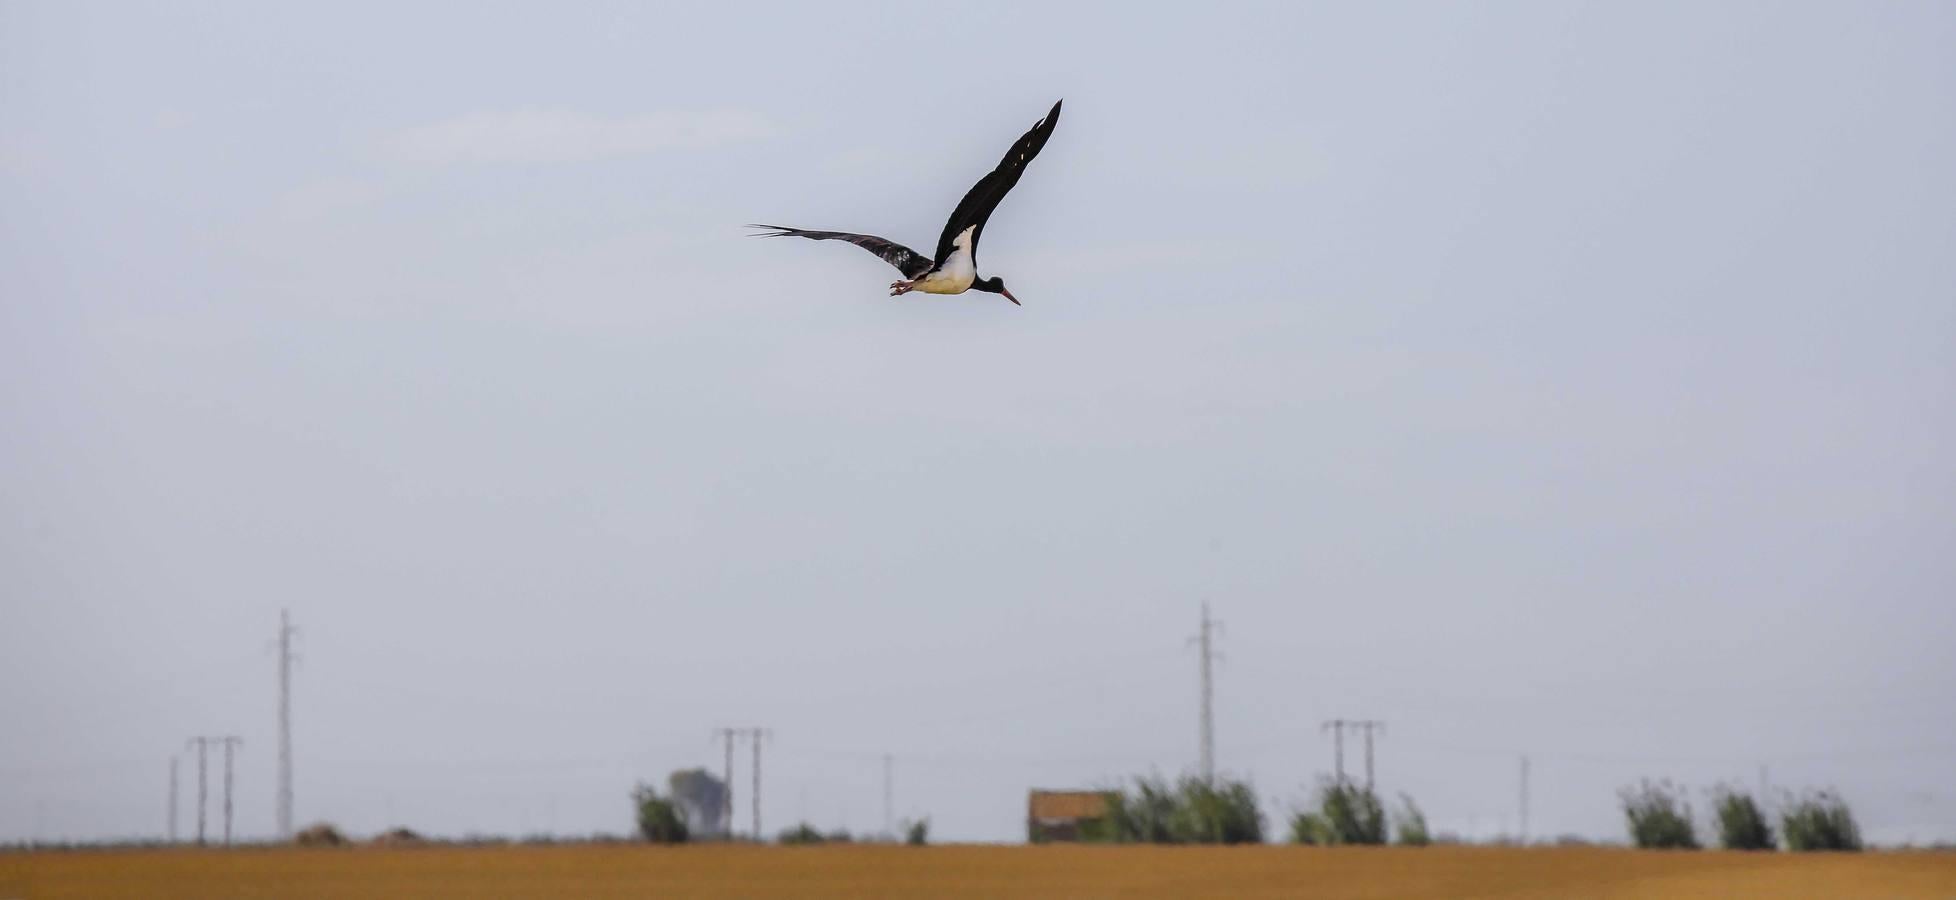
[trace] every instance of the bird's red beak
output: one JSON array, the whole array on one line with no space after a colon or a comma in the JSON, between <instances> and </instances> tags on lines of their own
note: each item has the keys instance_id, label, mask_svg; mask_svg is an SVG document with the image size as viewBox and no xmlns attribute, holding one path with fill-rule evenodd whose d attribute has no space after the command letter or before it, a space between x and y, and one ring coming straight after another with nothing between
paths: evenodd
<instances>
[{"instance_id":1,"label":"bird's red beak","mask_svg":"<svg viewBox=\"0 0 1956 900\"><path fill-rule=\"evenodd\" d=\"M1016 305L1022 305L1011 293L1010 291L1001 287L1000 291L1005 297Z\"/></svg>"}]
</instances>

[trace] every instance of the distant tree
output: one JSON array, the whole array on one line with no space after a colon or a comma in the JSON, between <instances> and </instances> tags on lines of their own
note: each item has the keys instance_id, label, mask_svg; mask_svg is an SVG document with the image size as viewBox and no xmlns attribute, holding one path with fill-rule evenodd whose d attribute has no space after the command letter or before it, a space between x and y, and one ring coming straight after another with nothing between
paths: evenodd
<instances>
[{"instance_id":1,"label":"distant tree","mask_svg":"<svg viewBox=\"0 0 1956 900\"><path fill-rule=\"evenodd\" d=\"M1263 821L1254 792L1245 782L1220 779L1212 781L1186 776L1179 785L1177 831L1188 843L1227 844L1260 843L1263 838Z\"/></svg>"},{"instance_id":2,"label":"distant tree","mask_svg":"<svg viewBox=\"0 0 1956 900\"><path fill-rule=\"evenodd\" d=\"M1394 816L1395 821L1396 843L1406 846L1426 846L1432 842L1425 817L1409 795L1400 793L1401 808Z\"/></svg>"},{"instance_id":3,"label":"distant tree","mask_svg":"<svg viewBox=\"0 0 1956 900\"><path fill-rule=\"evenodd\" d=\"M928 817L907 822L904 826L905 844L912 846L926 846L929 842L929 831L930 825Z\"/></svg>"},{"instance_id":4,"label":"distant tree","mask_svg":"<svg viewBox=\"0 0 1956 900\"><path fill-rule=\"evenodd\" d=\"M1775 836L1764 815L1752 796L1736 786L1721 785L1714 788L1712 796L1721 847L1725 849L1747 851L1770 851L1776 848Z\"/></svg>"},{"instance_id":5,"label":"distant tree","mask_svg":"<svg viewBox=\"0 0 1956 900\"><path fill-rule=\"evenodd\" d=\"M1639 848L1674 849L1697 849L1699 845L1691 818L1690 807L1682 789L1668 781L1654 782L1645 779L1637 785L1621 789L1619 794L1625 813L1632 842Z\"/></svg>"},{"instance_id":6,"label":"distant tree","mask_svg":"<svg viewBox=\"0 0 1956 900\"><path fill-rule=\"evenodd\" d=\"M1132 789L1106 791L1105 815L1100 820L1084 823L1081 836L1083 840L1119 843L1180 843L1174 834L1175 800L1172 788L1160 777L1143 776L1135 779Z\"/></svg>"},{"instance_id":7,"label":"distant tree","mask_svg":"<svg viewBox=\"0 0 1956 900\"><path fill-rule=\"evenodd\" d=\"M1794 851L1861 851L1863 846L1858 826L1844 800L1832 790L1824 790L1789 799L1782 810L1781 825L1788 849Z\"/></svg>"},{"instance_id":8,"label":"distant tree","mask_svg":"<svg viewBox=\"0 0 1956 900\"><path fill-rule=\"evenodd\" d=\"M1319 788L1319 812L1331 830L1333 843L1345 845L1379 845L1387 842L1387 822L1383 806L1374 791L1349 782L1342 782L1335 779L1323 779Z\"/></svg>"},{"instance_id":9,"label":"distant tree","mask_svg":"<svg viewBox=\"0 0 1956 900\"><path fill-rule=\"evenodd\" d=\"M777 836L778 843L785 845L818 845L823 843L828 839L818 829L806 822L802 822L790 828L782 831Z\"/></svg>"},{"instance_id":10,"label":"distant tree","mask_svg":"<svg viewBox=\"0 0 1956 900\"><path fill-rule=\"evenodd\" d=\"M1325 846L1346 845L1379 845L1387 842L1388 834L1387 816L1375 792L1347 781L1321 777L1315 796L1315 809L1300 810L1292 815L1290 838L1295 843ZM1416 818L1417 835L1423 843L1428 842L1423 815L1405 798L1407 812Z\"/></svg>"},{"instance_id":11,"label":"distant tree","mask_svg":"<svg viewBox=\"0 0 1956 900\"><path fill-rule=\"evenodd\" d=\"M1291 822L1290 838L1293 843L1316 846L1328 846L1334 843L1332 830L1328 822L1319 813L1310 811L1299 811L1294 813Z\"/></svg>"},{"instance_id":12,"label":"distant tree","mask_svg":"<svg viewBox=\"0 0 1956 900\"><path fill-rule=\"evenodd\" d=\"M419 845L425 843L425 837L407 827L397 826L379 834L373 838L372 843L377 846L402 847Z\"/></svg>"},{"instance_id":13,"label":"distant tree","mask_svg":"<svg viewBox=\"0 0 1956 900\"><path fill-rule=\"evenodd\" d=\"M1253 789L1245 782L1223 778L1212 782L1188 775L1172 785L1161 777L1137 777L1131 790L1108 791L1106 816L1099 822L1088 825L1082 836L1085 840L1124 843L1191 844L1225 844L1258 843L1263 840L1263 820Z\"/></svg>"},{"instance_id":14,"label":"distant tree","mask_svg":"<svg viewBox=\"0 0 1956 900\"><path fill-rule=\"evenodd\" d=\"M701 767L674 771L668 777L669 793L690 833L697 836L722 836L726 829L725 815L728 808L729 790L726 783Z\"/></svg>"},{"instance_id":15,"label":"distant tree","mask_svg":"<svg viewBox=\"0 0 1956 900\"><path fill-rule=\"evenodd\" d=\"M338 828L330 823L320 822L306 828L295 834L293 838L294 843L300 846L316 847L325 846L345 846L349 841Z\"/></svg>"},{"instance_id":16,"label":"distant tree","mask_svg":"<svg viewBox=\"0 0 1956 900\"><path fill-rule=\"evenodd\" d=\"M689 837L689 831L676 803L670 798L660 796L655 788L641 782L634 790L632 796L637 814L638 827L642 836L652 843L672 844L685 843Z\"/></svg>"}]
</instances>

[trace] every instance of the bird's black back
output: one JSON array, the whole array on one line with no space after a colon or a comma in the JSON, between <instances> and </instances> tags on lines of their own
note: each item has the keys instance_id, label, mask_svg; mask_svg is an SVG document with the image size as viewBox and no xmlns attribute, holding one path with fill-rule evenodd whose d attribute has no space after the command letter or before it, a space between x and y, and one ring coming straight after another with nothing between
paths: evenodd
<instances>
[{"instance_id":1,"label":"bird's black back","mask_svg":"<svg viewBox=\"0 0 1956 900\"><path fill-rule=\"evenodd\" d=\"M1013 145L996 169L979 180L966 194L947 221L936 250L934 261L940 267L951 254L954 238L968 227L976 226L972 241L973 255L987 219L1003 198L1019 180L1025 168L1044 146L1056 127L1062 103L1057 101L1049 112Z\"/></svg>"}]
</instances>

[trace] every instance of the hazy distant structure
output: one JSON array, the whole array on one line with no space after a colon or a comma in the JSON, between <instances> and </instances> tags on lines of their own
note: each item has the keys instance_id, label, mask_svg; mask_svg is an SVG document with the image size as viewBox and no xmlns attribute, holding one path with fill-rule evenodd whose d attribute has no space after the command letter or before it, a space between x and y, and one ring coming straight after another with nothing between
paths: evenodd
<instances>
[{"instance_id":1,"label":"hazy distant structure","mask_svg":"<svg viewBox=\"0 0 1956 900\"><path fill-rule=\"evenodd\" d=\"M754 757L752 774L753 790L752 805L754 838L757 842L764 841L761 821L761 754L763 739L770 733L767 728L755 727L748 730L753 746Z\"/></svg>"},{"instance_id":2,"label":"hazy distant structure","mask_svg":"<svg viewBox=\"0 0 1956 900\"><path fill-rule=\"evenodd\" d=\"M761 746L763 739L771 733L769 729L762 727L723 727L716 730L716 734L725 742L725 770L726 784L725 801L727 832L732 833L732 773L733 743L744 736L753 742L752 800L752 818L753 836L756 841L763 840L761 828Z\"/></svg>"},{"instance_id":3,"label":"hazy distant structure","mask_svg":"<svg viewBox=\"0 0 1956 900\"><path fill-rule=\"evenodd\" d=\"M1333 734L1334 746L1334 768L1336 783L1342 785L1347 781L1344 770L1343 742L1346 729L1365 732L1365 748L1366 788L1369 792L1374 787L1373 736L1375 731L1383 732L1384 723L1376 720L1355 720L1333 719L1322 722L1321 731L1328 730Z\"/></svg>"},{"instance_id":4,"label":"hazy distant structure","mask_svg":"<svg viewBox=\"0 0 1956 900\"><path fill-rule=\"evenodd\" d=\"M1099 830L1108 813L1110 791L1060 791L1035 789L1028 792L1027 841L1034 844L1080 841L1087 832Z\"/></svg>"},{"instance_id":5,"label":"hazy distant structure","mask_svg":"<svg viewBox=\"0 0 1956 900\"><path fill-rule=\"evenodd\" d=\"M1198 645L1200 654L1200 707L1199 736L1200 772L1205 783L1214 783L1214 769L1213 668L1214 648L1212 638L1221 625L1210 617L1208 603L1202 603L1202 615L1198 634L1190 640Z\"/></svg>"},{"instance_id":6,"label":"hazy distant structure","mask_svg":"<svg viewBox=\"0 0 1956 900\"><path fill-rule=\"evenodd\" d=\"M1344 785L1345 779L1343 764L1343 747L1344 729L1351 723L1342 719L1332 719L1321 724L1321 731L1328 730L1332 732L1334 740L1334 768L1336 783L1340 785Z\"/></svg>"},{"instance_id":7,"label":"hazy distant structure","mask_svg":"<svg viewBox=\"0 0 1956 900\"><path fill-rule=\"evenodd\" d=\"M204 845L206 838L207 776L207 748L212 739L200 736L189 739L186 746L194 746L198 753L197 837L196 841L198 845Z\"/></svg>"},{"instance_id":8,"label":"hazy distant structure","mask_svg":"<svg viewBox=\"0 0 1956 900\"><path fill-rule=\"evenodd\" d=\"M1372 791L1374 787L1374 765L1373 742L1374 732L1384 733L1384 723L1376 720L1360 720L1349 725L1363 732L1365 740L1365 766L1366 778L1365 785L1367 791Z\"/></svg>"},{"instance_id":9,"label":"hazy distant structure","mask_svg":"<svg viewBox=\"0 0 1956 900\"><path fill-rule=\"evenodd\" d=\"M279 762L276 816L277 833L281 840L290 840L293 834L293 763L292 756L290 700L291 670L293 659L292 638L298 630L289 622L289 611L281 609L280 628L278 638L279 666Z\"/></svg>"},{"instance_id":10,"label":"hazy distant structure","mask_svg":"<svg viewBox=\"0 0 1956 900\"><path fill-rule=\"evenodd\" d=\"M895 834L893 814L893 758L891 754L885 753L882 758L883 766L883 831L884 835L894 838Z\"/></svg>"},{"instance_id":11,"label":"hazy distant structure","mask_svg":"<svg viewBox=\"0 0 1956 900\"><path fill-rule=\"evenodd\" d=\"M703 768L675 770L668 777L669 792L690 830L703 836L723 834L727 828L726 814L729 790L727 784Z\"/></svg>"},{"instance_id":12,"label":"hazy distant structure","mask_svg":"<svg viewBox=\"0 0 1956 900\"><path fill-rule=\"evenodd\" d=\"M176 843L178 839L178 782L179 758L173 754L170 760L170 767L166 833L168 842L172 844Z\"/></svg>"},{"instance_id":13,"label":"hazy distant structure","mask_svg":"<svg viewBox=\"0 0 1956 900\"><path fill-rule=\"evenodd\" d=\"M734 744L742 729L730 727L716 728L716 734L724 743L724 767L723 782L725 789L723 796L723 814L722 821L726 835L731 836L733 825L733 764Z\"/></svg>"},{"instance_id":14,"label":"hazy distant structure","mask_svg":"<svg viewBox=\"0 0 1956 900\"><path fill-rule=\"evenodd\" d=\"M1520 758L1519 798L1519 842L1524 845L1528 842L1529 824L1529 787L1530 765L1529 758L1523 754Z\"/></svg>"},{"instance_id":15,"label":"hazy distant structure","mask_svg":"<svg viewBox=\"0 0 1956 900\"><path fill-rule=\"evenodd\" d=\"M233 775L233 756L234 748L242 743L242 738L233 735L214 739L224 746L224 844L228 847L232 842L233 802L232 797L234 780Z\"/></svg>"}]
</instances>

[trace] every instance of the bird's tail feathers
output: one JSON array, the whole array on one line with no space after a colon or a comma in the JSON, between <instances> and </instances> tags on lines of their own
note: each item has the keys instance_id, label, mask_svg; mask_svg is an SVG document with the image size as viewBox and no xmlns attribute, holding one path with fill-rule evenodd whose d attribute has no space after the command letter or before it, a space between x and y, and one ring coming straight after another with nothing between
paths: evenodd
<instances>
[{"instance_id":1,"label":"bird's tail feathers","mask_svg":"<svg viewBox=\"0 0 1956 900\"><path fill-rule=\"evenodd\" d=\"M749 223L746 227L761 230L748 236L765 237L795 236L805 233L803 229L774 225Z\"/></svg>"}]
</instances>

